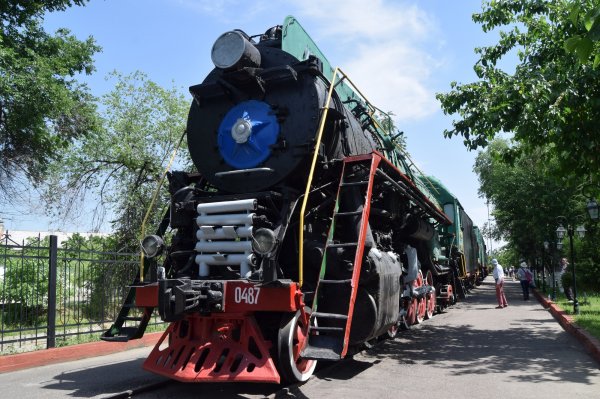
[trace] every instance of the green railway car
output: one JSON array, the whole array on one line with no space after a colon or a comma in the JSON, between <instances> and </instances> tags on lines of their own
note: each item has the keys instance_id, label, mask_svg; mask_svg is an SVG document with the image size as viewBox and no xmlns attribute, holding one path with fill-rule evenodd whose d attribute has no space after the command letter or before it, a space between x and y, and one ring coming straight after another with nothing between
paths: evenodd
<instances>
[{"instance_id":1,"label":"green railway car","mask_svg":"<svg viewBox=\"0 0 600 399\"><path fill-rule=\"evenodd\" d=\"M474 226L473 230L476 241L476 260L479 273L475 284L479 284L483 278L487 275L487 249L485 243L484 238L480 230L477 226Z\"/></svg>"},{"instance_id":2,"label":"green railway car","mask_svg":"<svg viewBox=\"0 0 600 399\"><path fill-rule=\"evenodd\" d=\"M444 212L453 223L449 225L439 225L437 229L439 234L440 250L449 261L449 266L456 267L461 284L457 284L458 296L463 297L468 289L474 286L481 277L481 271L485 263L485 245L479 229L467 214L457 197L447 189L440 180L432 176L421 176L420 178L443 208ZM437 250L434 245L433 251Z\"/></svg>"}]
</instances>

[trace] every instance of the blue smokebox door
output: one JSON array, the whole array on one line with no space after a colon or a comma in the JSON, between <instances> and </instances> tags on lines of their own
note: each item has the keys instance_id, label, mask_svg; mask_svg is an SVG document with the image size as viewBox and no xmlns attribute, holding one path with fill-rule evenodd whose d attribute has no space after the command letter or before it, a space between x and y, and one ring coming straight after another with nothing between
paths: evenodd
<instances>
[{"instance_id":1,"label":"blue smokebox door","mask_svg":"<svg viewBox=\"0 0 600 399\"><path fill-rule=\"evenodd\" d=\"M239 103L235 106L225 115L218 129L218 145L221 156L231 166L238 169L255 168L270 156L271 150L270 146L276 143L280 130L280 126L272 109L267 103L255 100L250 100Z\"/></svg>"}]
</instances>

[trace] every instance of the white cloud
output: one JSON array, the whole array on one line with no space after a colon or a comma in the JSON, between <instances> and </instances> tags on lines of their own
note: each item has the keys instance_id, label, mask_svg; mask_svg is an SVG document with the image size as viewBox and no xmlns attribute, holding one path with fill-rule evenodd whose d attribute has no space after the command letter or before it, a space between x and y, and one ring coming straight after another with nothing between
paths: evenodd
<instances>
[{"instance_id":1,"label":"white cloud","mask_svg":"<svg viewBox=\"0 0 600 399\"><path fill-rule=\"evenodd\" d=\"M344 69L369 100L385 111L393 111L397 119L403 120L412 119L418 119L428 115L435 111L437 105L434 101L434 95L431 90L426 87L426 80L430 73L425 56L420 52L406 46L389 44L380 46L360 47L355 58L348 60L345 64Z\"/></svg>"},{"instance_id":2,"label":"white cloud","mask_svg":"<svg viewBox=\"0 0 600 399\"><path fill-rule=\"evenodd\" d=\"M399 34L407 36L401 39L413 39L426 36L431 24L430 18L417 7L413 5L408 5L404 2L395 2L379 0L332 0L328 1L318 0L303 0L293 2L302 15L324 22L322 30L329 34L335 35L339 38L361 38L371 40L378 40L388 38Z\"/></svg>"},{"instance_id":3,"label":"white cloud","mask_svg":"<svg viewBox=\"0 0 600 399\"><path fill-rule=\"evenodd\" d=\"M195 12L202 14L206 14L216 16L220 16L225 14L227 9L228 9L238 1L236 0L174 0L175 4L183 7Z\"/></svg>"},{"instance_id":4,"label":"white cloud","mask_svg":"<svg viewBox=\"0 0 600 399\"><path fill-rule=\"evenodd\" d=\"M270 3L266 0L256 0L251 2L238 0L167 0L177 6L185 8L193 12L203 16L208 16L221 21L225 24L238 23L241 21L249 21L261 18L268 14ZM232 28L229 26L225 26L226 29Z\"/></svg>"},{"instance_id":5,"label":"white cloud","mask_svg":"<svg viewBox=\"0 0 600 399\"><path fill-rule=\"evenodd\" d=\"M317 27L317 32L311 34L319 40L334 42L327 47L337 48L337 59L328 56L333 63L342 67L359 88L375 105L384 110L394 112L397 120L421 119L435 112L439 107L435 99L434 90L426 83L439 63L426 50L431 42L436 40L437 30L435 21L416 6L404 2L352 0L338 1L305 0L295 3L301 23L307 18Z\"/></svg>"}]
</instances>

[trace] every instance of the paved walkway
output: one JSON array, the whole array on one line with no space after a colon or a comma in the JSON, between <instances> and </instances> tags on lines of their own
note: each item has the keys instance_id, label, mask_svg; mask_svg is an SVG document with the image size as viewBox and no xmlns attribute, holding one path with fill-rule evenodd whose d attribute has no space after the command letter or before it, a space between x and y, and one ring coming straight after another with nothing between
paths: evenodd
<instances>
[{"instance_id":1,"label":"paved walkway","mask_svg":"<svg viewBox=\"0 0 600 399\"><path fill-rule=\"evenodd\" d=\"M393 398L395 393L410 397L426 393L426 397L455 397L497 399L516 398L600 398L600 364L592 358L581 343L561 327L548 311L531 295L529 301L523 301L519 282L507 281L506 291L509 307L497 310L493 278L488 277L465 302L458 303L451 309L416 328L383 345L355 356L351 367L341 367L298 388L296 396L362 398L366 397Z\"/></svg>"},{"instance_id":2,"label":"paved walkway","mask_svg":"<svg viewBox=\"0 0 600 399\"><path fill-rule=\"evenodd\" d=\"M549 312L532 295L530 301L522 301L518 282L507 281L508 308L496 309L493 281L489 277L467 300L417 327L335 366L316 376L307 383L273 396L303 398L394 398L407 396L502 399L511 398L600 398L600 364L590 356L583 345L559 325ZM141 364L151 348L142 348L111 355L61 363L0 374L0 391L4 397L24 398L99 397L163 380L141 370ZM139 396L145 398L176 397L180 399L211 397L257 398L272 394L275 387L250 384L200 386L195 384L174 383L156 392L148 392ZM0 356L0 370L4 360Z\"/></svg>"}]
</instances>

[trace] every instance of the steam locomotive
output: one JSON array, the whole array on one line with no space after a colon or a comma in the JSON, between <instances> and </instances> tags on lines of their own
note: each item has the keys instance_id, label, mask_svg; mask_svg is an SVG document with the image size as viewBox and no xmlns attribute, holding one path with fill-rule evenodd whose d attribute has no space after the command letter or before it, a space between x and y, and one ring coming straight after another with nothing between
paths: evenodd
<instances>
[{"instance_id":1,"label":"steam locomotive","mask_svg":"<svg viewBox=\"0 0 600 399\"><path fill-rule=\"evenodd\" d=\"M239 29L224 33L213 44L211 56L215 66L202 83L189 88L193 98L187 124L187 145L197 172L169 172L170 208L156 233L142 239L143 266L114 324L101 337L109 342L140 338L155 308L170 325L143 365L145 369L181 381L303 382L312 376L318 360L340 360L374 340L395 335L399 329L408 328L458 300L475 283L486 258L482 239L457 199L440 182L417 171L399 146L399 133L385 129L385 116L369 103L343 72L333 68L294 17L287 17L284 23L252 38Z\"/></svg>"}]
</instances>

